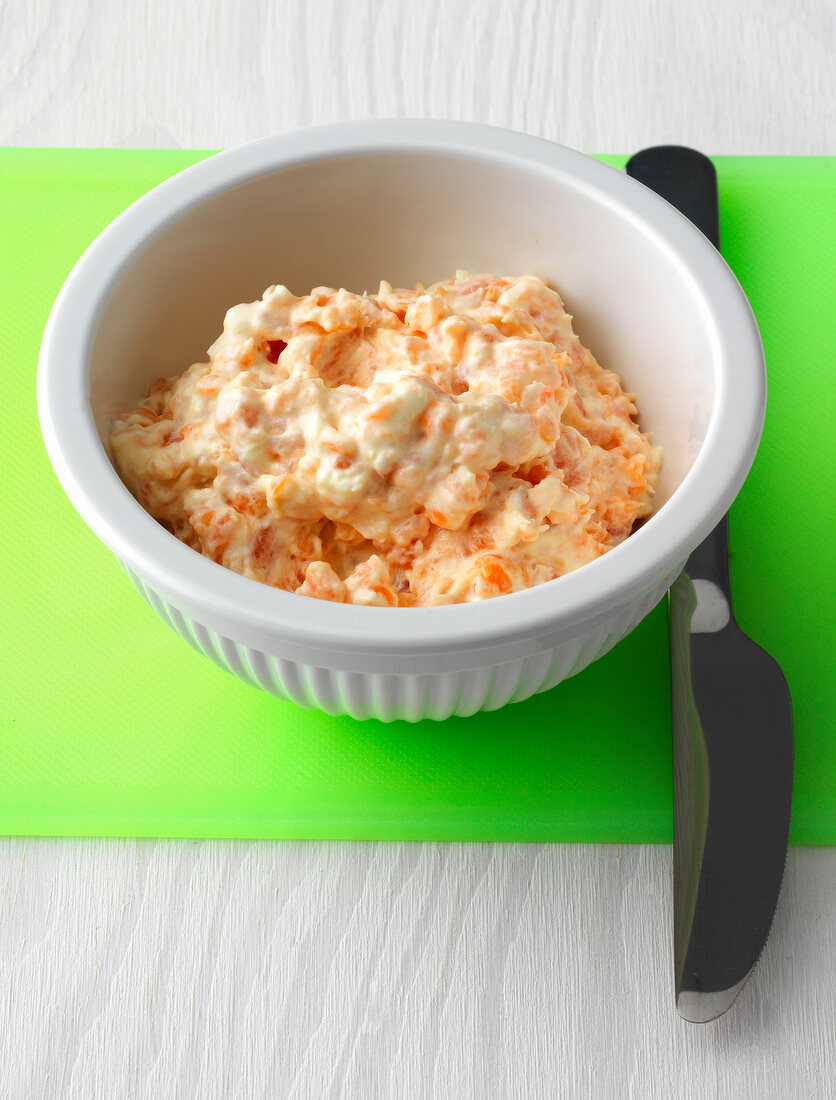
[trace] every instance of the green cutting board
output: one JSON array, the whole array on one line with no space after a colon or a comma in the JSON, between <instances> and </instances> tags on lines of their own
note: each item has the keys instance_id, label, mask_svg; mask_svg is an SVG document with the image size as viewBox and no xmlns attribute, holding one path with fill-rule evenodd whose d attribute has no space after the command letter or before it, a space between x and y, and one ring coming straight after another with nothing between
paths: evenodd
<instances>
[{"instance_id":1,"label":"green cutting board","mask_svg":"<svg viewBox=\"0 0 836 1100\"><path fill-rule=\"evenodd\" d=\"M36 422L35 373L40 338L51 303L71 266L91 239L134 198L206 153L175 151L0 149L0 374L3 417L0 438L0 602L0 831L10 834L667 842L671 835L670 693L665 608L660 607L608 656L550 692L492 714L418 725L359 722L309 712L246 687L192 651L140 601L112 557L70 508L46 459ZM738 620L779 660L791 685L796 731L796 775L792 838L795 843L836 843L836 666L833 552L836 362L833 334L836 297L836 158L719 158L723 250L751 299L766 345L770 391L766 428L754 469L731 513L732 576Z\"/></svg>"}]
</instances>

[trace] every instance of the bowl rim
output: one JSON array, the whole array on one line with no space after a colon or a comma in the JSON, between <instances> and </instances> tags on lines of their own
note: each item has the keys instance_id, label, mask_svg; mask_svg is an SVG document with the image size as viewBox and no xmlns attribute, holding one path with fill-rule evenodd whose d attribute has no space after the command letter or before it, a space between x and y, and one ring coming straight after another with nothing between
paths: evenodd
<instances>
[{"instance_id":1,"label":"bowl rim","mask_svg":"<svg viewBox=\"0 0 836 1100\"><path fill-rule=\"evenodd\" d=\"M648 188L598 160L547 140L496 127L440 120L387 119L333 123L274 135L210 156L160 184L126 209L90 245L72 269L51 310L42 341L37 374L38 413L47 452L67 496L86 523L123 563L176 602L245 630L326 650L402 654L492 647L577 627L641 596L687 556L721 519L742 485L757 449L765 413L766 380L761 337L745 293L723 258L687 218ZM582 568L533 588L484 601L425 608L381 608L336 604L288 593L235 573L186 547L149 516L120 481L98 437L89 400L89 360L96 329L106 301L124 272L153 239L184 215L224 191L263 175L312 161L389 153L430 153L504 162L571 183L630 221L678 265L699 299L714 353L715 399L705 439L692 467L659 512L621 544Z\"/></svg>"}]
</instances>

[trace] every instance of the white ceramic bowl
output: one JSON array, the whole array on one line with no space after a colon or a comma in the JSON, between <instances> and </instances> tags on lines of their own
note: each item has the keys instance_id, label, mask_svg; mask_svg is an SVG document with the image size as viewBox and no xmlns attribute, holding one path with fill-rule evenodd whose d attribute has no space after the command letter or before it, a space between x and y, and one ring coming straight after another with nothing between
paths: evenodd
<instances>
[{"instance_id":1,"label":"white ceramic bowl","mask_svg":"<svg viewBox=\"0 0 836 1100\"><path fill-rule=\"evenodd\" d=\"M43 339L38 372L38 403L43 435L56 473L79 514L116 555L141 594L182 637L226 670L281 697L333 713L415 720L493 709L551 687L608 651L662 598L690 552L714 526L739 490L755 454L765 411L765 377L760 336L744 293L721 257L683 216L640 184L577 152L518 133L450 121L392 120L329 125L267 138L212 157L163 183L119 216L82 255L55 302ZM279 591L233 573L190 550L149 517L123 486L111 464L107 439L114 414L137 405L151 381L201 359L219 332L227 306L256 298L275 281L303 294L316 284L375 290L381 277L399 286L445 278L457 268L506 274L537 273L560 289L585 344L638 395L643 425L666 450L656 514L623 544L577 571L539 587L475 604L404 610L337 605Z\"/></svg>"}]
</instances>

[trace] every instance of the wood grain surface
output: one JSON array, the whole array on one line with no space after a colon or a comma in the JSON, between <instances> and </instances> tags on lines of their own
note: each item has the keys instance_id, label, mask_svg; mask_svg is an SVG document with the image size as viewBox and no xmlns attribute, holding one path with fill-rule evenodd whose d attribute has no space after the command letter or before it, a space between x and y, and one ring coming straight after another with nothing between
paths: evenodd
<instances>
[{"instance_id":1,"label":"wood grain surface","mask_svg":"<svg viewBox=\"0 0 836 1100\"><path fill-rule=\"evenodd\" d=\"M671 853L668 847L75 841L3 841L1 846L4 880L0 911L0 984L4 1025L0 1038L0 1071L8 1097L150 1097L427 1098L682 1097L833 1097L836 885L832 850L793 850L773 933L758 967L733 1011L715 1023L698 1028L678 1020L670 993Z\"/></svg>"},{"instance_id":2,"label":"wood grain surface","mask_svg":"<svg viewBox=\"0 0 836 1100\"><path fill-rule=\"evenodd\" d=\"M772 938L738 1005L717 1023L693 1028L676 1018L671 993L669 847L73 841L0 840L0 1098L317 1098L472 1100L598 1097L830 1098L836 1095L836 849L792 850ZM417 115L474 120L519 128L589 151L624 152L662 141L689 143L713 153L836 154L836 8L830 1L510 0L284 0L118 4L97 0L8 0L0 5L0 143L20 144L221 147L289 128L344 118Z\"/></svg>"}]
</instances>

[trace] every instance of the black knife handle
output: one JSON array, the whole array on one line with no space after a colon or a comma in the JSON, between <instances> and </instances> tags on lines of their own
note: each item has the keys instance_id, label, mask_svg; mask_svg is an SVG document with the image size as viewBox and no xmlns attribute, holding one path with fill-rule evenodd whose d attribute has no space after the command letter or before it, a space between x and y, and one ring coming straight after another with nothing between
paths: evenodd
<instances>
[{"instance_id":1,"label":"black knife handle","mask_svg":"<svg viewBox=\"0 0 836 1100\"><path fill-rule=\"evenodd\" d=\"M716 248L720 247L719 224L719 206L716 170L710 159L696 150L681 146L665 145L644 149L630 158L625 169L628 175L650 188L674 206L697 226ZM687 571L692 580L705 579L713 582L721 589L731 607L731 595L729 579L727 521L725 515L717 526L693 552L687 564Z\"/></svg>"},{"instance_id":2,"label":"black knife handle","mask_svg":"<svg viewBox=\"0 0 836 1100\"><path fill-rule=\"evenodd\" d=\"M644 184L665 199L693 222L719 251L720 246L719 223L719 207L716 170L710 159L696 150L684 146L665 145L644 149L630 158L625 169L628 175Z\"/></svg>"}]
</instances>

